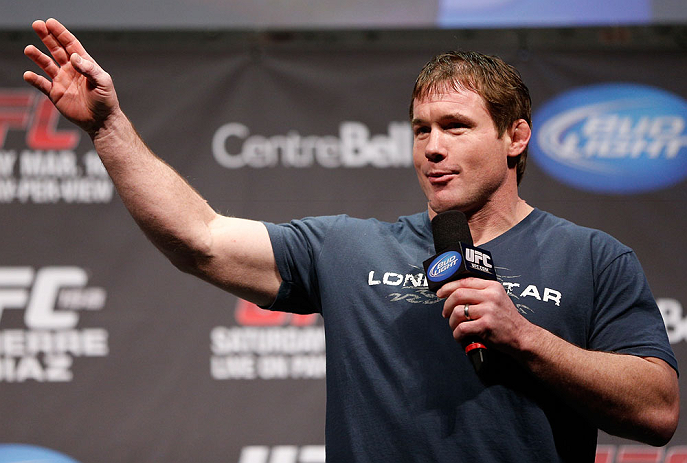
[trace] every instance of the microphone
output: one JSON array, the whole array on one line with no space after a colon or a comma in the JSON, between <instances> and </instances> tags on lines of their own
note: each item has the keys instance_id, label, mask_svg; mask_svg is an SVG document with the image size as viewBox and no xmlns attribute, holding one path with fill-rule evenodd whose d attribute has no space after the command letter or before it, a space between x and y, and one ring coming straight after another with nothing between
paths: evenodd
<instances>
[{"instance_id":1,"label":"microphone","mask_svg":"<svg viewBox=\"0 0 687 463\"><path fill-rule=\"evenodd\" d=\"M432 256L423 263L428 284L430 290L435 292L448 282L468 277L473 277L491 280L496 280L496 274L490 252L474 246L466 216L462 212L453 210L441 213L435 216L431 222L436 255ZM487 348L481 340L475 337L470 337L463 340L462 345L474 368L478 374L484 370L487 364Z\"/></svg>"}]
</instances>

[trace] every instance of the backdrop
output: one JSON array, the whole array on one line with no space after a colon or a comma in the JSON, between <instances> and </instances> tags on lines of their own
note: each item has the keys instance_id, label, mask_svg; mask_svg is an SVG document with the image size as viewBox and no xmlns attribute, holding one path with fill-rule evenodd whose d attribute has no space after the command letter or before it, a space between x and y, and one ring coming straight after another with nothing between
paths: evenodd
<instances>
[{"instance_id":1,"label":"backdrop","mask_svg":"<svg viewBox=\"0 0 687 463\"><path fill-rule=\"evenodd\" d=\"M276 222L313 215L342 213L391 220L426 208L411 164L411 135L407 117L411 86L420 67L435 53L460 47L498 54L520 69L532 92L536 120L529 165L520 193L532 205L582 224L609 232L637 251L662 312L673 348L684 369L687 359L685 206L687 202L687 66L684 28L660 28L535 30L240 33L236 32L84 33L79 36L91 54L113 75L121 104L151 148L170 163L221 213ZM320 462L324 460L325 363L322 318L265 312L174 269L143 236L122 205L95 154L90 139L58 116L43 96L23 83L21 74L33 64L22 55L24 44L37 42L29 33L0 34L0 215L2 219L0 277L0 462L45 458L68 462ZM684 420L667 448L649 447L600 434L597 462L687 462L687 425ZM687 397L687 383L681 378L682 397Z\"/></svg>"}]
</instances>

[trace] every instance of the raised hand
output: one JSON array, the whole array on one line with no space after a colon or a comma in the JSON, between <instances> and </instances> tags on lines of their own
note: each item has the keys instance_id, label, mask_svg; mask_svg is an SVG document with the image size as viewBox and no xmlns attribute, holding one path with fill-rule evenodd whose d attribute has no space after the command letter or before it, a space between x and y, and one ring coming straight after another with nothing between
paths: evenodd
<instances>
[{"instance_id":1,"label":"raised hand","mask_svg":"<svg viewBox=\"0 0 687 463\"><path fill-rule=\"evenodd\" d=\"M30 71L24 73L24 80L45 94L65 117L79 126L93 136L107 124L107 120L119 111L119 105L111 77L93 59L74 35L55 19L45 21L37 20L31 26L47 48L52 58L30 44L23 52L42 69L47 78Z\"/></svg>"}]
</instances>

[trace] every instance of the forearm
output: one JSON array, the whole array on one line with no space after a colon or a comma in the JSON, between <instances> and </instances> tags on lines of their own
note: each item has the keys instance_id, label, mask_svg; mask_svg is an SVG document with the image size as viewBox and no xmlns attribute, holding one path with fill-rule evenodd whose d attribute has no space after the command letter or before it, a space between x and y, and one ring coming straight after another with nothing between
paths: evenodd
<instances>
[{"instance_id":1,"label":"forearm","mask_svg":"<svg viewBox=\"0 0 687 463\"><path fill-rule=\"evenodd\" d=\"M654 445L665 445L676 429L679 406L677 376L674 370L661 360L634 356L584 350L567 342L543 329L533 325L524 338L517 357L540 380L546 384L566 402L588 418L595 425L608 433Z\"/></svg>"},{"instance_id":2,"label":"forearm","mask_svg":"<svg viewBox=\"0 0 687 463\"><path fill-rule=\"evenodd\" d=\"M201 256L211 244L208 225L217 215L202 197L171 167L151 152L126 116L119 110L112 114L98 131L91 135L94 145L124 204L140 227L156 246L181 268L192 265L192 261Z\"/></svg>"}]
</instances>

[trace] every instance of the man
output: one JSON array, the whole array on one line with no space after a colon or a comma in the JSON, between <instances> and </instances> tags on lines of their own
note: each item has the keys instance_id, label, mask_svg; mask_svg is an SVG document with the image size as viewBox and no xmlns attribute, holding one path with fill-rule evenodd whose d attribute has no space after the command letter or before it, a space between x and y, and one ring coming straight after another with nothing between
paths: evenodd
<instances>
[{"instance_id":1,"label":"man","mask_svg":"<svg viewBox=\"0 0 687 463\"><path fill-rule=\"evenodd\" d=\"M48 96L63 115L88 132L123 201L144 232L175 265L238 296L274 310L289 309L323 314L327 339L327 457L329 461L454 461L513 462L594 461L597 429L655 445L668 443L677 425L679 406L676 365L660 315L633 251L601 232L581 228L530 206L517 195L530 135L530 97L516 70L496 58L473 53L455 53L438 56L425 67L417 80L410 109L414 136L414 162L419 181L428 201L428 211L387 223L344 216L311 218L278 225L226 217L215 213L185 181L147 148L120 108L110 76L102 70L73 35L54 19L32 24L53 59L30 45L24 51L47 75L47 79L27 70L23 78ZM475 243L492 251L501 282L469 278L445 284L435 296L419 285L418 267L433 251L430 218L449 209L466 213ZM494 353L491 377L477 377L458 342L467 336L480 336ZM409 285L391 287L374 278L376 268L404 276Z\"/></svg>"}]
</instances>

